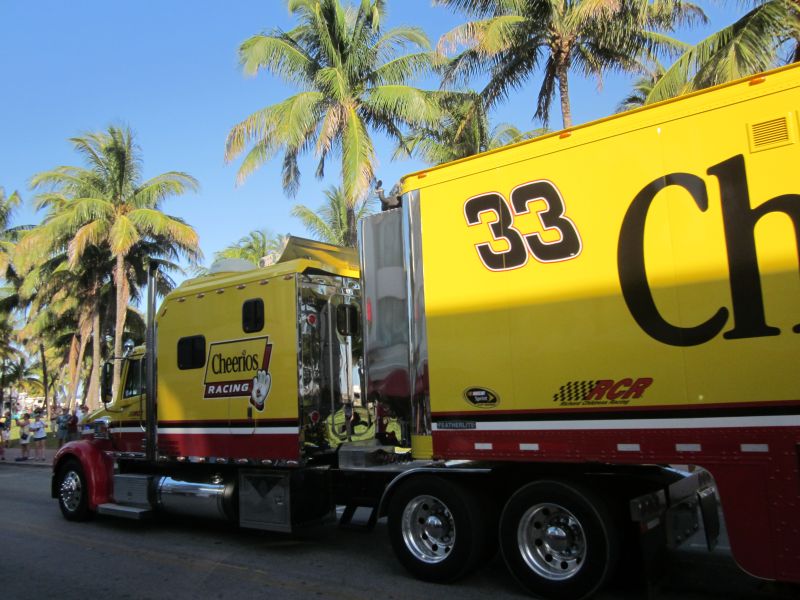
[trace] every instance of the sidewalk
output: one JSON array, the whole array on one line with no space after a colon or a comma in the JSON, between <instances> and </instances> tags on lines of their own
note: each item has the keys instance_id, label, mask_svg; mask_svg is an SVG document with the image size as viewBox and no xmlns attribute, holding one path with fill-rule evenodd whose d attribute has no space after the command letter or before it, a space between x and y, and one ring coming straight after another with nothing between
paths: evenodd
<instances>
[{"instance_id":1,"label":"sidewalk","mask_svg":"<svg viewBox=\"0 0 800 600\"><path fill-rule=\"evenodd\" d=\"M5 460L0 459L0 467L7 465L17 465L29 467L39 467L52 468L53 460L57 450L53 448L45 448L44 454L45 456L45 461L37 461L30 458L24 462L14 460L21 456L21 451L19 447L5 448ZM31 448L28 456L33 457L35 452Z\"/></svg>"}]
</instances>

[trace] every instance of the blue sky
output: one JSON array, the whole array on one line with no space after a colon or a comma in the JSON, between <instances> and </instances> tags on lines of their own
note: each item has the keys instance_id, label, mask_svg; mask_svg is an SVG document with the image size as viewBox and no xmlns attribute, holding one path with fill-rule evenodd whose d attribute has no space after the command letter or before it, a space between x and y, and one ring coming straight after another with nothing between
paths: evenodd
<instances>
[{"instance_id":1,"label":"blue sky","mask_svg":"<svg viewBox=\"0 0 800 600\"><path fill-rule=\"evenodd\" d=\"M308 233L288 214L295 203L318 207L324 189L337 183L337 162L329 162L325 181L315 180L312 156L301 162L302 180L296 199L287 198L280 185L280 158L268 163L239 187L235 186L236 166L223 163L224 142L231 127L255 110L281 100L295 91L267 73L245 78L237 65L237 46L253 34L276 27L291 29L293 22L282 0L237 0L233 2L190 0L0 0L0 83L0 184L8 193L17 189L28 203L33 195L26 184L33 174L60 165L81 164L67 138L102 129L113 123L130 125L143 152L145 178L170 170L186 171L200 180L201 191L167 201L165 211L183 218L197 229L207 263L215 252L257 228L304 236ZM631 76L608 76L599 91L595 81L570 80L574 120L578 124L608 115L629 89ZM425 0L388 0L389 26L417 24L425 29L432 41L465 19ZM525 129L532 128L537 81L533 81L491 115L493 122L507 121ZM676 35L690 43L730 22L743 12L738 3L701 3L711 18L711 25ZM392 146L378 137L375 142L380 163L376 173L387 185L423 165L413 160L391 162ZM16 223L36 223L40 218L29 205L17 214ZM561 117L556 102L550 124L557 128Z\"/></svg>"}]
</instances>

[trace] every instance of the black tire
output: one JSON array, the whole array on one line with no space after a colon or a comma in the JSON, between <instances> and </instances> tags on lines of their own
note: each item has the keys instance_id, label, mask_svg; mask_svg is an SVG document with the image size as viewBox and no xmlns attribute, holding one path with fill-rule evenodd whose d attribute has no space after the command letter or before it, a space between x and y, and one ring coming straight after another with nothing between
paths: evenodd
<instances>
[{"instance_id":1,"label":"black tire","mask_svg":"<svg viewBox=\"0 0 800 600\"><path fill-rule=\"evenodd\" d=\"M487 529L479 498L467 488L459 483L433 476L421 476L402 483L391 500L388 513L388 525L391 544L400 563L417 578L427 581L442 583L450 582L464 576L476 568L484 555L487 538Z\"/></svg>"},{"instance_id":2,"label":"black tire","mask_svg":"<svg viewBox=\"0 0 800 600\"><path fill-rule=\"evenodd\" d=\"M56 484L57 497L60 510L66 519L72 521L84 521L92 517L88 504L88 488L85 476L80 462L74 459L69 459L59 467Z\"/></svg>"},{"instance_id":3,"label":"black tire","mask_svg":"<svg viewBox=\"0 0 800 600\"><path fill-rule=\"evenodd\" d=\"M507 502L500 517L499 536L502 555L512 575L533 595L556 600L578 600L589 597L611 578L618 561L620 549L620 537L619 530L603 498L595 494L578 484L556 481L539 481L520 488Z\"/></svg>"}]
</instances>

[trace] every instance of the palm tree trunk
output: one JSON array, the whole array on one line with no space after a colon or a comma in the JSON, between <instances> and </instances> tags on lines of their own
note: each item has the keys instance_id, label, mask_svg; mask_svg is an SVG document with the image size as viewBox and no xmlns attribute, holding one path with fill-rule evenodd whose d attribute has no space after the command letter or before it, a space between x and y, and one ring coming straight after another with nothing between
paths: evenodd
<instances>
[{"instance_id":1,"label":"palm tree trunk","mask_svg":"<svg viewBox=\"0 0 800 600\"><path fill-rule=\"evenodd\" d=\"M345 246L350 247L355 247L357 244L357 225L355 212L355 208L352 206L347 206L346 211L347 228L345 241Z\"/></svg>"},{"instance_id":2,"label":"palm tree trunk","mask_svg":"<svg viewBox=\"0 0 800 600\"><path fill-rule=\"evenodd\" d=\"M65 363L62 363L59 369L56 377L51 379L52 380L54 398L56 401L58 397L59 387L63 393L65 387L64 382L68 380L68 373L69 365ZM67 400L67 397L62 399Z\"/></svg>"},{"instance_id":3,"label":"palm tree trunk","mask_svg":"<svg viewBox=\"0 0 800 600\"><path fill-rule=\"evenodd\" d=\"M116 263L114 276L116 287L116 312L113 357L113 374L112 397L116 397L116 392L118 388L121 372L123 345L123 336L128 303L130 295L129 285L125 270L125 258L122 254L116 256Z\"/></svg>"},{"instance_id":4,"label":"palm tree trunk","mask_svg":"<svg viewBox=\"0 0 800 600\"><path fill-rule=\"evenodd\" d=\"M5 387L6 365L6 358L2 358L2 362L0 364L0 412L4 407L5 400L4 393ZM10 409L13 414L14 407L10 405Z\"/></svg>"},{"instance_id":5,"label":"palm tree trunk","mask_svg":"<svg viewBox=\"0 0 800 600\"><path fill-rule=\"evenodd\" d=\"M562 60L557 68L557 74L559 82L559 90L562 114L563 126L565 129L571 127L572 125L571 111L569 97L569 89L568 76L569 64L567 60Z\"/></svg>"},{"instance_id":6,"label":"palm tree trunk","mask_svg":"<svg viewBox=\"0 0 800 600\"><path fill-rule=\"evenodd\" d=\"M80 380L81 365L85 354L85 350L88 343L89 331L82 331L81 333L74 365L70 365L71 374L70 377L70 389L68 406L70 413L77 403L77 392Z\"/></svg>"},{"instance_id":7,"label":"palm tree trunk","mask_svg":"<svg viewBox=\"0 0 800 600\"><path fill-rule=\"evenodd\" d=\"M52 412L49 400L48 391L48 377L46 357L43 343L39 343L39 348L40 356L42 367L43 383L45 404L46 410L47 422L49 423L52 417Z\"/></svg>"},{"instance_id":8,"label":"palm tree trunk","mask_svg":"<svg viewBox=\"0 0 800 600\"><path fill-rule=\"evenodd\" d=\"M101 354L101 334L100 307L99 288L95 298L95 305L92 310L92 337L93 345L92 368L88 392L92 395L87 395L89 408L94 410L98 405L98 397Z\"/></svg>"},{"instance_id":9,"label":"palm tree trunk","mask_svg":"<svg viewBox=\"0 0 800 600\"><path fill-rule=\"evenodd\" d=\"M61 377L63 381L65 369L70 382L74 380L75 370L75 366L77 363L77 357L79 349L79 334L73 334L70 343L70 348L68 353L67 362L62 368ZM79 324L79 331L80 329L80 322ZM71 398L67 398L68 401Z\"/></svg>"},{"instance_id":10,"label":"palm tree trunk","mask_svg":"<svg viewBox=\"0 0 800 600\"><path fill-rule=\"evenodd\" d=\"M96 368L93 363L89 377L85 397L86 395L85 403L90 411L91 411L98 407L97 399L100 395L100 389L99 391L101 369L99 364Z\"/></svg>"}]
</instances>

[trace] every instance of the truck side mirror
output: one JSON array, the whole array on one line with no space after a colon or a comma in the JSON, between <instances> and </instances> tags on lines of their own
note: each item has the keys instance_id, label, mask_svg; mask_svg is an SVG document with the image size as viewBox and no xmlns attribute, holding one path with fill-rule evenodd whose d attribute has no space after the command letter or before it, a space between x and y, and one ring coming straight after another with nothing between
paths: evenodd
<instances>
[{"instance_id":1,"label":"truck side mirror","mask_svg":"<svg viewBox=\"0 0 800 600\"><path fill-rule=\"evenodd\" d=\"M354 336L358 334L359 328L359 312L357 306L353 304L341 304L337 306L336 319L337 330L340 335L345 336Z\"/></svg>"},{"instance_id":2,"label":"truck side mirror","mask_svg":"<svg viewBox=\"0 0 800 600\"><path fill-rule=\"evenodd\" d=\"M109 361L103 364L101 375L101 399L104 404L106 404L112 401L113 369L113 362Z\"/></svg>"}]
</instances>

